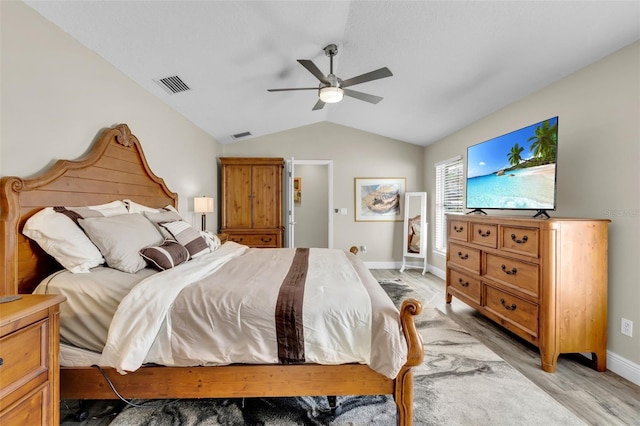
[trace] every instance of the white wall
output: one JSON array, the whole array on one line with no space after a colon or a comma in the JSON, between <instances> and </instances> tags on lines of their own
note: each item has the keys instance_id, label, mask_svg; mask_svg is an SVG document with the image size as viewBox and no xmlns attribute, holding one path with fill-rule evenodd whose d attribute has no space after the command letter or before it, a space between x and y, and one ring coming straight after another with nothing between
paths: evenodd
<instances>
[{"instance_id":1,"label":"white wall","mask_svg":"<svg viewBox=\"0 0 640 426\"><path fill-rule=\"evenodd\" d=\"M638 283L638 255L640 251L640 174L637 169L640 162L640 41L629 46L441 140L425 149L425 170L430 194L435 191L435 163L457 155L465 155L468 146L553 116L559 115L557 194L557 211L549 214L556 216L606 218L611 219L609 231L608 350L636 364L640 363L640 287ZM632 320L635 326L633 338L621 335L620 322L622 317ZM445 266L444 258L430 253L430 263L443 270ZM430 213L432 215L434 199L429 197ZM434 247L433 232L429 246Z\"/></svg>"},{"instance_id":2,"label":"white wall","mask_svg":"<svg viewBox=\"0 0 640 426\"><path fill-rule=\"evenodd\" d=\"M217 176L216 159L219 154L220 144L177 112L169 108L156 97L139 86L96 54L89 50L23 3L1 1L0 5L1 33L1 50L0 175L29 177L45 170L57 159L77 159L87 152L101 129L107 128L119 123L126 123L141 142L149 165L154 173L163 178L171 190L179 194L179 210L187 220L192 218L193 197L199 195L217 195ZM212 230L218 228L214 215L210 215L207 225Z\"/></svg>"},{"instance_id":3,"label":"white wall","mask_svg":"<svg viewBox=\"0 0 640 426\"><path fill-rule=\"evenodd\" d=\"M289 158L293 157L297 160L333 160L334 182L334 209L347 208L348 215L334 214L334 248L347 249L354 245L367 245L368 253L359 253L363 260L371 265L374 261L389 264L400 262L402 254L402 222L356 222L354 216L354 177L406 177L407 191L424 191L423 168L423 147L384 137L337 124L323 122L269 135L246 140L223 146L224 156L273 156Z\"/></svg>"}]
</instances>

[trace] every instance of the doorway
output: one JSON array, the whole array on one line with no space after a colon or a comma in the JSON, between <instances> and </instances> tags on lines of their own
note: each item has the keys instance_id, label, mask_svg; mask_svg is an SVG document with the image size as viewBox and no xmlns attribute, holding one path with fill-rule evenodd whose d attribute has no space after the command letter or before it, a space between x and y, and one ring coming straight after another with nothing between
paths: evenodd
<instances>
[{"instance_id":1,"label":"doorway","mask_svg":"<svg viewBox=\"0 0 640 426\"><path fill-rule=\"evenodd\" d=\"M285 210L288 214L285 239L287 247L310 247L333 248L333 164L332 160L298 160L293 158L287 161L287 206Z\"/></svg>"}]
</instances>

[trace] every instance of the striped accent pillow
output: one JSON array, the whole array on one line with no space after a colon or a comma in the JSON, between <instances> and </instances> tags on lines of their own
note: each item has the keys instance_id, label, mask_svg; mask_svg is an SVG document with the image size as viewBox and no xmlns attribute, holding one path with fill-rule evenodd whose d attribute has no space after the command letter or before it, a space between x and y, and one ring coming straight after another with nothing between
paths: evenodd
<instances>
[{"instance_id":1,"label":"striped accent pillow","mask_svg":"<svg viewBox=\"0 0 640 426\"><path fill-rule=\"evenodd\" d=\"M140 255L146 260L147 264L159 270L164 270L172 268L188 260L190 255L189 251L183 246L176 241L172 240L165 240L162 245L149 247L140 250Z\"/></svg>"},{"instance_id":2,"label":"striped accent pillow","mask_svg":"<svg viewBox=\"0 0 640 426\"><path fill-rule=\"evenodd\" d=\"M171 239L172 237L168 230L161 226L159 224L170 222L182 220L181 216L176 212L172 210L166 210L159 212L154 212L144 211L143 215L148 219L156 226L163 236L165 238Z\"/></svg>"},{"instance_id":3,"label":"striped accent pillow","mask_svg":"<svg viewBox=\"0 0 640 426\"><path fill-rule=\"evenodd\" d=\"M194 258L204 254L210 252L209 247L205 239L201 236L199 232L186 222L182 220L178 220L172 222L160 223L160 225L169 231L169 232L177 242L186 247L190 254L191 258Z\"/></svg>"},{"instance_id":4,"label":"striped accent pillow","mask_svg":"<svg viewBox=\"0 0 640 426\"><path fill-rule=\"evenodd\" d=\"M76 225L80 226L78 220L93 217L107 217L124 214L128 212L125 205L122 201L115 201L107 204L92 206L85 206L73 207L57 206L52 209L57 213L63 214L73 221Z\"/></svg>"}]
</instances>

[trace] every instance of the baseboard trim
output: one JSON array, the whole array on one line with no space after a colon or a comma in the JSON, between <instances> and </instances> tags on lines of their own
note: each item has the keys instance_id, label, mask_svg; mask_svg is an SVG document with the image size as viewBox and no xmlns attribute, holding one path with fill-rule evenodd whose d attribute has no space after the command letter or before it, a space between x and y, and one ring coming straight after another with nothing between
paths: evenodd
<instances>
[{"instance_id":1,"label":"baseboard trim","mask_svg":"<svg viewBox=\"0 0 640 426\"><path fill-rule=\"evenodd\" d=\"M365 266L369 269L400 269L402 264L401 262L390 262L386 261L388 262L364 262Z\"/></svg>"},{"instance_id":2,"label":"baseboard trim","mask_svg":"<svg viewBox=\"0 0 640 426\"><path fill-rule=\"evenodd\" d=\"M607 369L633 383L640 386L640 365L624 358L610 351L607 351Z\"/></svg>"},{"instance_id":3,"label":"baseboard trim","mask_svg":"<svg viewBox=\"0 0 640 426\"><path fill-rule=\"evenodd\" d=\"M364 262L365 266L369 269L395 269L400 270L402 267L402 262ZM443 270L439 269L432 265L427 264L427 272L431 273L442 280L446 279L445 278L445 274ZM422 269L422 266L417 264L412 264L406 268L409 269Z\"/></svg>"},{"instance_id":4,"label":"baseboard trim","mask_svg":"<svg viewBox=\"0 0 640 426\"><path fill-rule=\"evenodd\" d=\"M402 266L402 262L395 262L364 262L365 266L369 269L395 269L399 270ZM427 265L427 272L428 272L445 281L446 272L432 265ZM421 269L417 266L413 267L410 269Z\"/></svg>"},{"instance_id":5,"label":"baseboard trim","mask_svg":"<svg viewBox=\"0 0 640 426\"><path fill-rule=\"evenodd\" d=\"M434 265L429 265L429 269L428 270L430 273L443 280L446 280L446 275L445 271L433 266Z\"/></svg>"}]
</instances>

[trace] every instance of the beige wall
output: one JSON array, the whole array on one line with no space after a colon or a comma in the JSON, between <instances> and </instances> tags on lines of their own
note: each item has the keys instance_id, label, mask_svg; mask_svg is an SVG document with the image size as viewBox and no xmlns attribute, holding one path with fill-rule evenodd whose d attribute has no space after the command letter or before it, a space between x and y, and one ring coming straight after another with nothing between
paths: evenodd
<instances>
[{"instance_id":1,"label":"beige wall","mask_svg":"<svg viewBox=\"0 0 640 426\"><path fill-rule=\"evenodd\" d=\"M295 165L294 171L295 177L299 177L301 181L302 194L300 202L294 203L295 239L295 247L328 247L329 240L328 237L329 233L328 214L327 210L329 193L328 183L327 178L329 165Z\"/></svg>"},{"instance_id":2,"label":"beige wall","mask_svg":"<svg viewBox=\"0 0 640 426\"><path fill-rule=\"evenodd\" d=\"M559 115L557 195L557 211L549 214L556 216L611 218L609 238L608 350L637 364L640 360L640 289L637 276L640 247L640 174L637 169L640 162L640 41L629 46L465 128L425 149L425 168L429 194L435 191L435 163L457 155L465 155L468 146L553 116ZM635 326L632 338L620 334L621 317L632 320ZM443 258L431 253L429 262L444 271L445 263ZM433 197L429 197L429 212L433 212ZM435 243L431 236L430 247Z\"/></svg>"},{"instance_id":3,"label":"beige wall","mask_svg":"<svg viewBox=\"0 0 640 426\"><path fill-rule=\"evenodd\" d=\"M31 176L44 170L57 159L76 159L86 153L100 129L125 122L142 143L149 164L154 173L164 178L170 189L179 194L179 209L185 219L192 220L193 197L199 195L217 195L216 159L221 145L210 136L148 92L23 3L1 1L1 58L0 175ZM207 224L212 231L218 226L212 214Z\"/></svg>"},{"instance_id":4,"label":"beige wall","mask_svg":"<svg viewBox=\"0 0 640 426\"><path fill-rule=\"evenodd\" d=\"M297 160L333 160L334 193L333 202L336 209L347 207L348 215L334 214L334 248L347 249L353 245L366 245L368 250L366 254L359 254L365 262L381 262L388 265L391 261L400 262L402 254L402 222L356 222L354 218L354 177L407 177L407 191L422 191L424 186L423 171L423 148L415 145L331 123L323 122L266 136L250 139L223 146L224 156L281 156L287 158L293 157Z\"/></svg>"}]
</instances>

